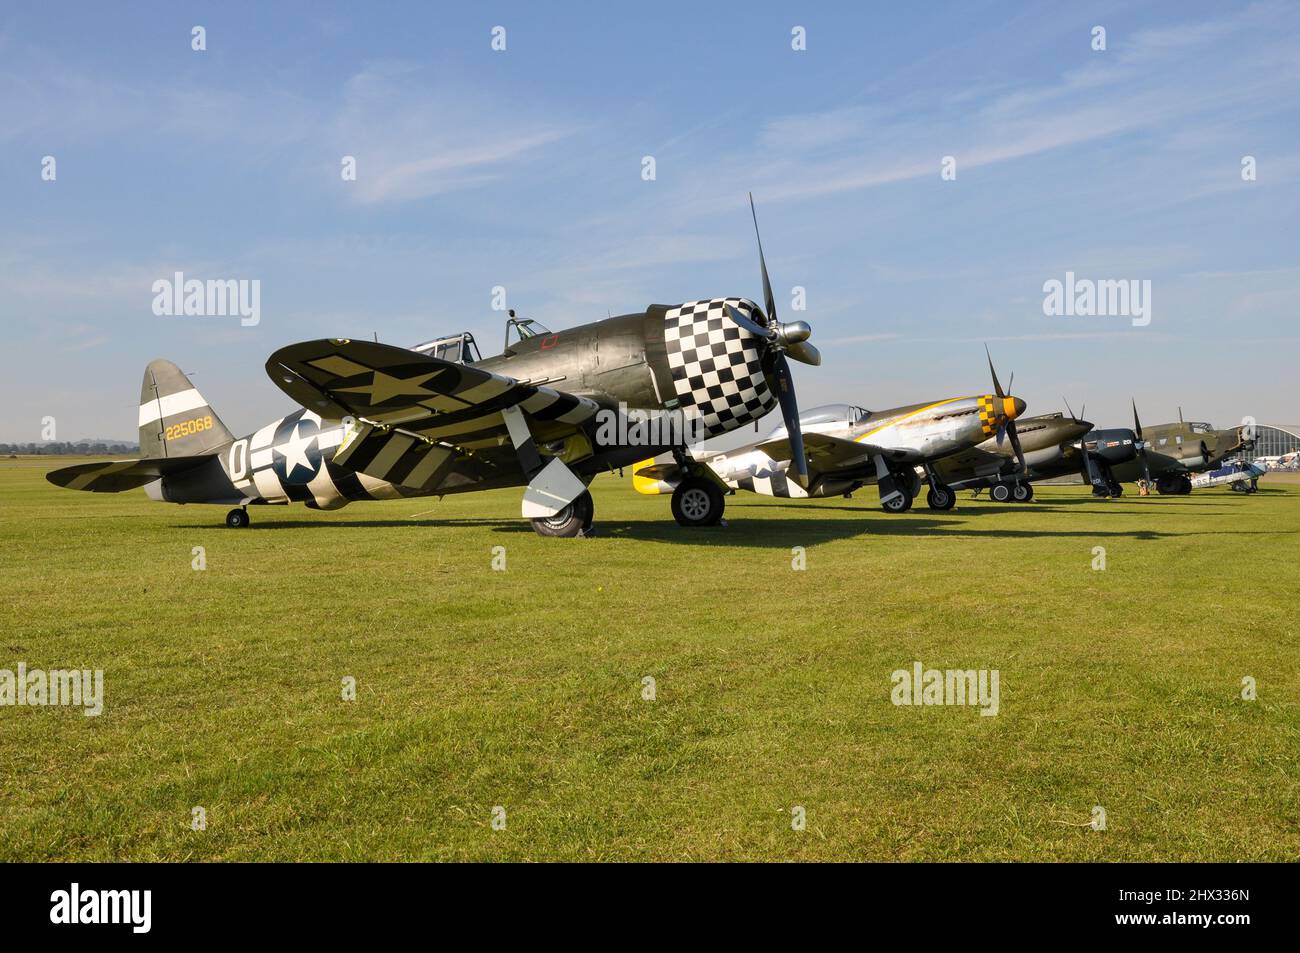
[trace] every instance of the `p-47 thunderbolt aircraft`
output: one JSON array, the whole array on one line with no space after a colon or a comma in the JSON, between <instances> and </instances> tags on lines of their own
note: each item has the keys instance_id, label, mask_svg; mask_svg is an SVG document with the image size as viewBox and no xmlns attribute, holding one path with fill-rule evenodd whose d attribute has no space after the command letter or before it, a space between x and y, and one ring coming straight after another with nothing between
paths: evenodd
<instances>
[{"instance_id":1,"label":"p-47 thunderbolt aircraft","mask_svg":"<svg viewBox=\"0 0 1300 953\"><path fill-rule=\"evenodd\" d=\"M631 464L649 453L674 452L691 468L685 444L752 424L779 404L793 445L800 445L799 416L787 356L811 365L821 363L806 322L779 323L759 238L759 255L766 311L745 298L718 298L664 305L559 332L511 317L503 354L483 360L468 333L410 348L346 339L313 340L279 349L266 362L267 374L302 408L237 439L174 363L157 359L146 368L139 409L141 460L81 464L46 475L56 485L95 492L114 492L141 487L156 501L228 504L227 526L246 527L249 505L299 502L320 510L340 507L351 501L445 494L524 485L522 511L540 535L570 537L584 534L591 526L594 508L586 486L596 474ZM653 428L659 443L630 445L625 427L602 427L598 416L622 414L626 408L679 413L691 426Z\"/></svg>"},{"instance_id":2,"label":"p-47 thunderbolt aircraft","mask_svg":"<svg viewBox=\"0 0 1300 953\"><path fill-rule=\"evenodd\" d=\"M930 473L935 462L988 440L1007 444L1018 458L1022 454L1015 421L1025 409L1025 401L1005 394L989 359L995 394L952 398L873 412L845 404L814 408L799 419L810 474L805 482L787 475L796 454L786 426L779 427L762 442L728 452L696 457L709 468L708 478L701 478L672 461L645 461L634 469L633 486L643 494L673 493L673 514L682 525L716 523L723 513L723 489L744 490L775 497L803 498L844 495L872 482L878 484L882 509L897 514L909 510L919 490L918 466ZM933 478L926 502L932 509L947 510L955 504L953 491Z\"/></svg>"}]
</instances>

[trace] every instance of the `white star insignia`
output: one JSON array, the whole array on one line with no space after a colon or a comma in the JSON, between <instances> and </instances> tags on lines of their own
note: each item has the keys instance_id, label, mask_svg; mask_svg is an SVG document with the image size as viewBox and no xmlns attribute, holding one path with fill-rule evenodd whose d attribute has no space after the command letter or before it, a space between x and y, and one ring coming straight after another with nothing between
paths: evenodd
<instances>
[{"instance_id":1,"label":"white star insignia","mask_svg":"<svg viewBox=\"0 0 1300 953\"><path fill-rule=\"evenodd\" d=\"M314 469L306 454L307 449L317 437L315 433L302 437L300 422L295 427L290 439L285 443L274 448L275 452L280 454L284 458L286 479L290 478L297 468L301 466L314 472Z\"/></svg>"}]
</instances>

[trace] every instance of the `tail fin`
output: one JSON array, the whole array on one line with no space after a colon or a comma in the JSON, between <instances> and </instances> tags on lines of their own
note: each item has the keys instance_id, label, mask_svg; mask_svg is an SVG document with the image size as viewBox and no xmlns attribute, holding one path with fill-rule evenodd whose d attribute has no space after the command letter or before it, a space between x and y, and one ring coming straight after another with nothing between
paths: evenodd
<instances>
[{"instance_id":1,"label":"tail fin","mask_svg":"<svg viewBox=\"0 0 1300 953\"><path fill-rule=\"evenodd\" d=\"M175 364L162 358L150 362L145 371L142 386L139 413L139 439L141 457L158 458L201 455L215 451L234 440L232 435L198 391Z\"/></svg>"}]
</instances>

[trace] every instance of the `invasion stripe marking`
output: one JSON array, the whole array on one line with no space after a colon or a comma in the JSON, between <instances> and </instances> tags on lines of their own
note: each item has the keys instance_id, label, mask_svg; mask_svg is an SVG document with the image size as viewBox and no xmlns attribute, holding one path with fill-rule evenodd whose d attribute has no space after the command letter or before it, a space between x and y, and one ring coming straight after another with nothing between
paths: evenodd
<instances>
[{"instance_id":1,"label":"invasion stripe marking","mask_svg":"<svg viewBox=\"0 0 1300 953\"><path fill-rule=\"evenodd\" d=\"M452 459L453 455L450 450L440 447L431 447L421 460L401 482L406 486L416 489L423 489L438 468Z\"/></svg>"},{"instance_id":2,"label":"invasion stripe marking","mask_svg":"<svg viewBox=\"0 0 1300 953\"><path fill-rule=\"evenodd\" d=\"M394 434L383 448L365 469L366 473L380 479L384 478L398 460L415 442L414 438L404 434Z\"/></svg>"},{"instance_id":3,"label":"invasion stripe marking","mask_svg":"<svg viewBox=\"0 0 1300 953\"><path fill-rule=\"evenodd\" d=\"M147 401L139 406L139 426L143 427L167 417L205 407L207 403L195 388L190 389Z\"/></svg>"}]
</instances>

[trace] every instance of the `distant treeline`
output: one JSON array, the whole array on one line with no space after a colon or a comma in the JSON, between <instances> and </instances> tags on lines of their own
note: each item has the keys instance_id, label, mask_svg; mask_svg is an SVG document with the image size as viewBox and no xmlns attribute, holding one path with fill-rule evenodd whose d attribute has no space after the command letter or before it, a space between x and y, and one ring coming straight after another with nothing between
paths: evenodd
<instances>
[{"instance_id":1,"label":"distant treeline","mask_svg":"<svg viewBox=\"0 0 1300 953\"><path fill-rule=\"evenodd\" d=\"M78 443L62 442L34 443L16 444L0 443L0 455L20 454L25 455L71 455L134 454L139 452L139 445L116 442L97 442L83 441Z\"/></svg>"}]
</instances>

